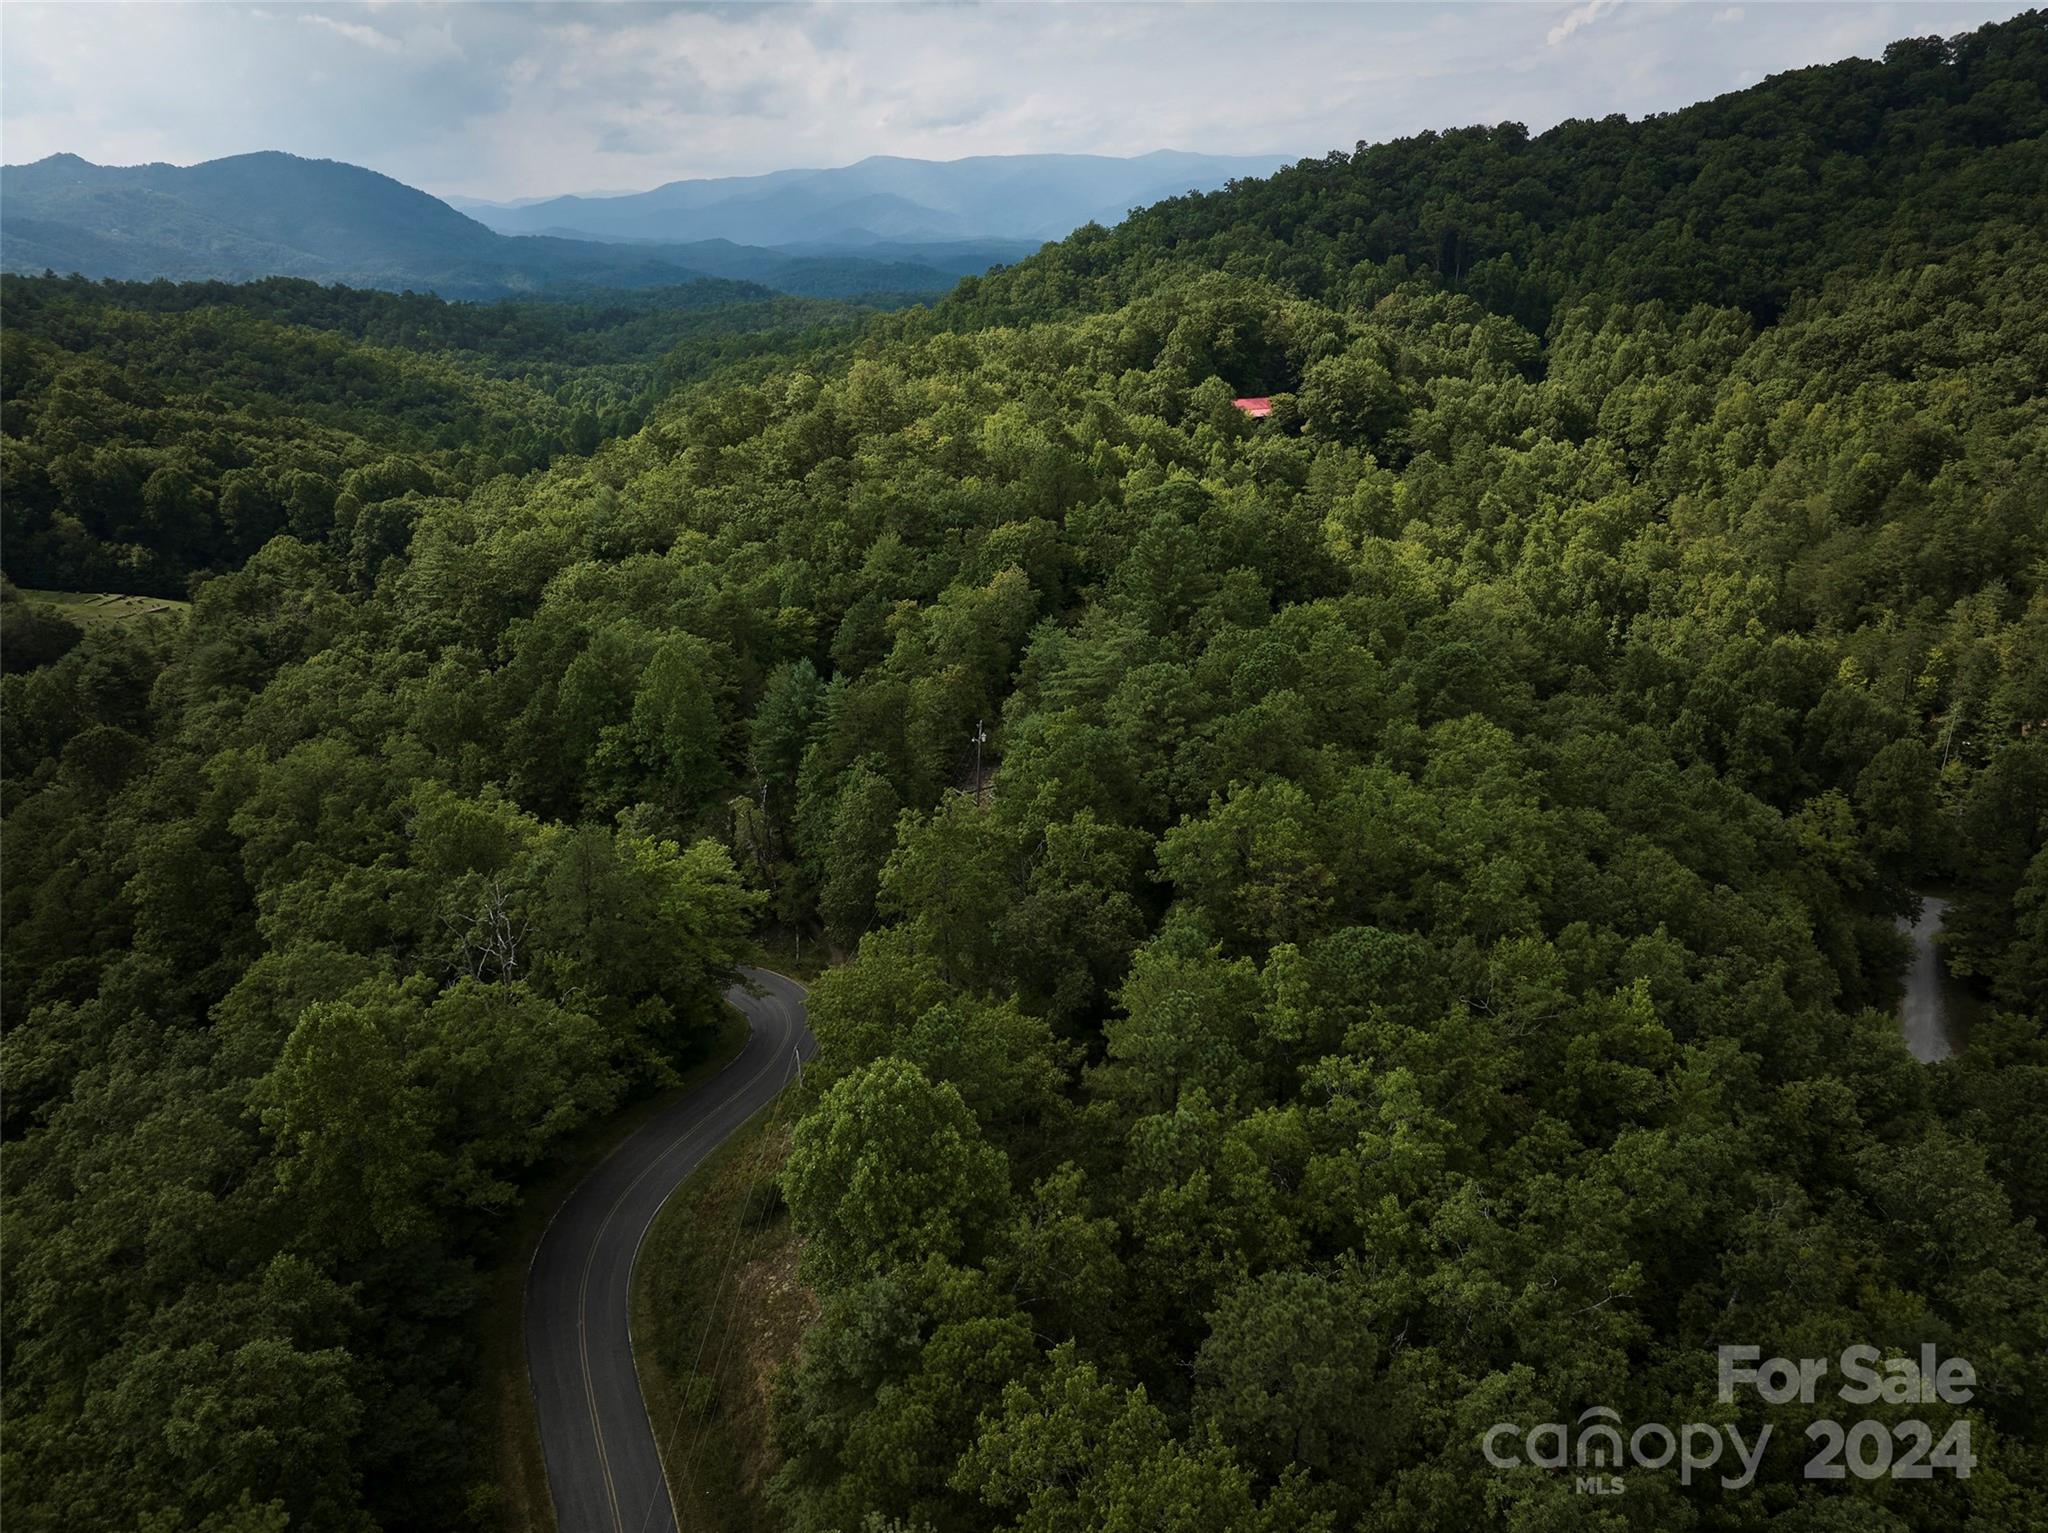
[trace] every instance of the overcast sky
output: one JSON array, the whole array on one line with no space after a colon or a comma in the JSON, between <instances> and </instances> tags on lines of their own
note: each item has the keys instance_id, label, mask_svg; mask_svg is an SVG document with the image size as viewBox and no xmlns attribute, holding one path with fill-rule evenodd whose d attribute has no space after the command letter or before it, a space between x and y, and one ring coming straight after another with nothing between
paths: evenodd
<instances>
[{"instance_id":1,"label":"overcast sky","mask_svg":"<svg viewBox=\"0 0 2048 1533\"><path fill-rule=\"evenodd\" d=\"M682 177L844 164L875 152L947 159L971 154L1067 151L1131 154L1162 148L1304 156L1435 127L1518 119L1537 131L1567 117L1666 110L1744 86L1780 70L1878 51L1895 37L1955 33L2024 8L1987 2L1844 4L1773 0L1667 5L1638 0L1432 4L1085 4L676 6L652 4L47 4L16 0L0 10L0 152L12 163L67 150L104 163L199 160L269 147L366 165L437 193L506 198L595 189L640 189Z\"/></svg>"}]
</instances>

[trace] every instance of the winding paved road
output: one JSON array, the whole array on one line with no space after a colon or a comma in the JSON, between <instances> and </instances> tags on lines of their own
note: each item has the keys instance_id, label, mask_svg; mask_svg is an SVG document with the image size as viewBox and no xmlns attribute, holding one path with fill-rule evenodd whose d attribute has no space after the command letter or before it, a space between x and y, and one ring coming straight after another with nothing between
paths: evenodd
<instances>
[{"instance_id":1,"label":"winding paved road","mask_svg":"<svg viewBox=\"0 0 2048 1533\"><path fill-rule=\"evenodd\" d=\"M636 1374L629 1325L631 1272L641 1241L669 1194L705 1157L794 1079L794 1052L811 1053L801 985L769 971L745 970L747 983L727 993L752 1023L748 1042L732 1063L637 1130L566 1198L544 1232L529 1269L524 1307L526 1355L559 1533L674 1533L676 1522Z\"/></svg>"},{"instance_id":2,"label":"winding paved road","mask_svg":"<svg viewBox=\"0 0 2048 1533\"><path fill-rule=\"evenodd\" d=\"M1913 944L1913 955L1907 973L1899 1014L1907 1046L1914 1057L1925 1064L1949 1058L1954 1051L1945 1024L1946 999L1945 971L1934 943L1947 909L1947 901L1933 896L1922 896L1920 913L1914 923L1898 922Z\"/></svg>"}]
</instances>

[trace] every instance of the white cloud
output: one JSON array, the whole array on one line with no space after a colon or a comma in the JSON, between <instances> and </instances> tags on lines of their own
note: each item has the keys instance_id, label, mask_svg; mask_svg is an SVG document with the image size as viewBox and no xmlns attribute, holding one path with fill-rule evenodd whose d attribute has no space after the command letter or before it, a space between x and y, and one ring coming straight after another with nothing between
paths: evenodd
<instances>
[{"instance_id":1,"label":"white cloud","mask_svg":"<svg viewBox=\"0 0 2048 1533\"><path fill-rule=\"evenodd\" d=\"M1724 25L1733 24L1741 21L1745 13L1741 6L1728 6L1715 13L1713 20L1716 25Z\"/></svg>"},{"instance_id":2,"label":"white cloud","mask_svg":"<svg viewBox=\"0 0 2048 1533\"><path fill-rule=\"evenodd\" d=\"M367 25L340 20L322 14L301 14L298 19L306 25L325 29L352 42L380 51L394 53L402 51L404 44L398 39ZM256 13L265 19L269 19L268 13Z\"/></svg>"},{"instance_id":3,"label":"white cloud","mask_svg":"<svg viewBox=\"0 0 2048 1533\"><path fill-rule=\"evenodd\" d=\"M1548 46L1555 47L1560 45L1575 32L1591 23L1604 12L1619 4L1619 0L1586 0L1586 2L1570 12L1547 33L1546 41Z\"/></svg>"},{"instance_id":4,"label":"white cloud","mask_svg":"<svg viewBox=\"0 0 2048 1533\"><path fill-rule=\"evenodd\" d=\"M0 50L0 129L9 161L66 150L115 164L156 157L183 163L267 147L364 164L435 192L506 198L853 161L875 153L930 158L1029 152L1141 153L1158 148L1306 156L1428 129L1516 119L1538 132L1564 118L1666 110L1719 93L1742 68L1768 73L1880 49L1896 37L1956 32L2021 10L2016 0L1716 0L1713 6L1642 0L1560 0L1545 11L1510 0L1392 5L1255 4L976 5L358 4L263 0L87 6L6 0L7 46ZM1717 23L1740 8L1740 27Z\"/></svg>"}]
</instances>

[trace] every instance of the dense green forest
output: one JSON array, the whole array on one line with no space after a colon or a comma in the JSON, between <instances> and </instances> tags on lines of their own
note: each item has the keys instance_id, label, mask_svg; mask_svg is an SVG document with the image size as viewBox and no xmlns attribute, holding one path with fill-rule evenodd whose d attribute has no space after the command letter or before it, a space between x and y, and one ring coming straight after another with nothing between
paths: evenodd
<instances>
[{"instance_id":1,"label":"dense green forest","mask_svg":"<svg viewBox=\"0 0 2048 1533\"><path fill-rule=\"evenodd\" d=\"M676 384L803 342L822 347L866 311L850 305L778 296L748 284L710 280L579 304L505 301L485 306L280 279L240 286L0 276L0 398L7 481L4 515L7 573L21 585L64 589L105 588L182 598L192 575L235 568L277 534L334 546L360 583L371 583L382 560L402 553L422 503L466 494L500 474L520 475L639 428Z\"/></svg>"},{"instance_id":2,"label":"dense green forest","mask_svg":"<svg viewBox=\"0 0 2048 1533\"><path fill-rule=\"evenodd\" d=\"M812 991L819 1050L783 1183L823 1312L780 1387L775 1508L796 1533L816 1530L2023 1529L2048 1518L2048 349L2048 27L2034 14L1951 42L1917 41L1650 121L1473 130L1361 149L1093 231L859 332L703 334L701 372L661 372L661 325L475 312L269 286L189 298L8 282L6 474L84 558L207 572L182 622L95 629L5 685L6 1518L24 1528L346 1529L489 1525L494 1497L473 1433L475 1263L548 1146L702 1049L722 983L763 922L823 934L845 958ZM1715 1347L1828 1356L1855 1342L1971 1359L1974 1401L1869 1411L1973 1428L1969 1478L1802 1480L1814 1407L1715 1403ZM1488 1468L1478 1438L1495 1421L1573 1421L1597 1405L1625 1420L1776 1426L1755 1486L1632 1472L1625 1498L1577 1496L1571 1472ZM1951 889L1950 958L1989 1008L1957 1060L1915 1064L1892 1015L1915 888ZM218 498L166 523L57 469L126 450L223 465ZM325 518L231 516L220 439L335 489ZM541 447L520 431L614 409L610 439ZM438 477L341 503L376 453ZM362 356L362 398L302 362ZM993 790L964 793L985 720ZM1264 423L1230 400L1275 393Z\"/></svg>"}]
</instances>

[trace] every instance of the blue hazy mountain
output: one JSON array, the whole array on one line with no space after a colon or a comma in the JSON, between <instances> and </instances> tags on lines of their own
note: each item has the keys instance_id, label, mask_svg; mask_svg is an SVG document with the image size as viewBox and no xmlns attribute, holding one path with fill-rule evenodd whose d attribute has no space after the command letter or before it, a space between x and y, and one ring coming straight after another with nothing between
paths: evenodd
<instances>
[{"instance_id":1,"label":"blue hazy mountain","mask_svg":"<svg viewBox=\"0 0 2048 1533\"><path fill-rule=\"evenodd\" d=\"M800 243L844 249L884 243L912 244L992 239L1035 243L1062 237L1086 222L1117 223L1131 210L1187 191L1216 189L1232 179L1267 175L1285 162L1281 156L1241 157L1162 151L1131 158L1084 155L981 156L945 162L881 156L836 169L779 171L764 175L677 181L632 195L567 196L516 205L460 200L456 204L501 233L555 232L589 238L672 241L724 239L745 245L777 247Z\"/></svg>"},{"instance_id":2,"label":"blue hazy mountain","mask_svg":"<svg viewBox=\"0 0 2048 1533\"><path fill-rule=\"evenodd\" d=\"M555 198L521 207L483 208L481 219L380 173L343 163L265 151L191 165L101 166L67 153L0 169L0 268L136 280L245 280L274 275L475 298L664 286L708 276L812 296L937 293L966 275L1017 259L1092 217L1115 222L1131 205L1273 165L1169 154L1122 161L1083 156L1036 156L939 162L872 160L838 171L796 171L714 182L682 182L652 192L612 198Z\"/></svg>"},{"instance_id":3,"label":"blue hazy mountain","mask_svg":"<svg viewBox=\"0 0 2048 1533\"><path fill-rule=\"evenodd\" d=\"M35 272L47 269L99 278L239 281L277 275L466 298L667 286L709 276L813 296L939 292L967 274L1026 255L1036 243L998 242L874 245L852 252L825 243L779 252L718 240L679 245L499 233L426 193L362 167L265 151L192 165L99 166L71 154L0 168L0 269Z\"/></svg>"},{"instance_id":4,"label":"blue hazy mountain","mask_svg":"<svg viewBox=\"0 0 2048 1533\"><path fill-rule=\"evenodd\" d=\"M0 168L0 264L9 269L75 271L93 277L245 280L277 274L369 287L429 289L451 297L601 287L637 287L686 281L697 274L673 257L641 248L547 238L509 239L420 190L360 167L266 151L192 165L99 166L71 154Z\"/></svg>"}]
</instances>

